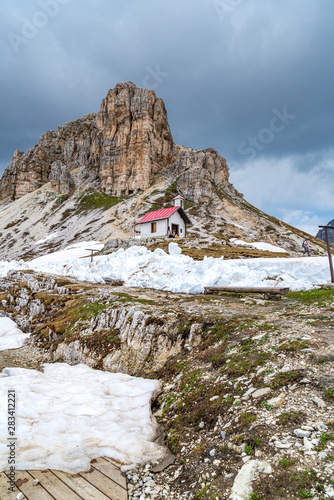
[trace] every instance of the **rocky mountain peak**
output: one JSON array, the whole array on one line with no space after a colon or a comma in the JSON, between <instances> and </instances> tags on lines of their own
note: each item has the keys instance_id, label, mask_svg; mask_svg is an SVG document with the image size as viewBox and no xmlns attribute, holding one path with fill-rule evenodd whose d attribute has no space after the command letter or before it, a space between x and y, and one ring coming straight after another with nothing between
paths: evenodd
<instances>
[{"instance_id":1,"label":"rocky mountain peak","mask_svg":"<svg viewBox=\"0 0 334 500\"><path fill-rule=\"evenodd\" d=\"M25 152L16 151L0 182L0 204L15 200L51 181L52 189L62 194L70 194L75 191L91 188L109 195L121 197L146 189L152 184L153 179L162 174L180 178L180 190L193 201L207 200L213 194L212 183L217 184L224 183L225 187L231 188L228 179L228 169L225 160L213 149L198 151L177 146L174 141L169 125L164 101L156 96L154 91L137 87L133 82L123 82L109 90L97 114L92 113L59 127L57 131L47 131L43 133L37 145Z\"/></svg>"}]
</instances>

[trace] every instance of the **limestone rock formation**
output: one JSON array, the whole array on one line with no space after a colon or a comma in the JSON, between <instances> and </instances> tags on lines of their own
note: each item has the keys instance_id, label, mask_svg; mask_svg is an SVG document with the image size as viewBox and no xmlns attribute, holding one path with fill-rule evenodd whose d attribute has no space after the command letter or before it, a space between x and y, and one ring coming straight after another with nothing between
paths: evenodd
<instances>
[{"instance_id":1,"label":"limestone rock formation","mask_svg":"<svg viewBox=\"0 0 334 500\"><path fill-rule=\"evenodd\" d=\"M74 182L69 169L66 165L64 165L59 162L54 162L51 166L50 180L52 189L53 189L61 194L70 194L71 191L74 185Z\"/></svg>"},{"instance_id":2,"label":"limestone rock formation","mask_svg":"<svg viewBox=\"0 0 334 500\"><path fill-rule=\"evenodd\" d=\"M57 132L47 131L41 137L38 144L24 153L20 151L15 151L12 162L7 167L0 182L0 201L15 200L37 189L49 181L53 163L65 165L70 172L80 169L84 170L88 168L96 173L97 167L97 149L98 141L95 123L95 114L91 114L58 128ZM53 170L52 179L55 179L56 166Z\"/></svg>"},{"instance_id":3,"label":"limestone rock formation","mask_svg":"<svg viewBox=\"0 0 334 500\"><path fill-rule=\"evenodd\" d=\"M330 229L328 232L329 237L329 241L332 246L334 243L334 219L327 223L327 226L329 226L333 227L333 230ZM324 241L326 241L326 238L325 229L320 228L316 236L316 238L318 238Z\"/></svg>"},{"instance_id":4,"label":"limestone rock formation","mask_svg":"<svg viewBox=\"0 0 334 500\"><path fill-rule=\"evenodd\" d=\"M107 97L103 100L98 114L90 114L59 127L57 131L48 131L42 135L37 145L25 152L15 151L13 159L6 169L0 182L0 203L15 200L51 181L52 188L62 194L68 194L77 189L92 188L113 196L125 196L148 188L156 176L163 173L168 177L173 176L178 179L178 187L184 196L195 202L209 200L213 193L213 185L224 185L224 189L233 190L228 181L228 170L225 160L213 149L197 151L178 146L174 143L163 100L156 97L154 91L140 88L130 82L125 82L108 91Z\"/></svg>"},{"instance_id":5,"label":"limestone rock formation","mask_svg":"<svg viewBox=\"0 0 334 500\"><path fill-rule=\"evenodd\" d=\"M208 201L213 198L215 190L220 187L226 191L234 194L238 194L234 187L229 182L229 172L226 160L219 155L216 150L212 148L200 151L177 147L179 150L176 162L171 165L167 172L170 178L177 179L177 188L186 199L196 203L201 202Z\"/></svg>"},{"instance_id":6,"label":"limestone rock formation","mask_svg":"<svg viewBox=\"0 0 334 500\"><path fill-rule=\"evenodd\" d=\"M172 162L173 158L174 143L167 119L167 113L162 99L157 99L153 90L139 89L129 82L117 86L109 91L106 98L102 102L100 111L97 117L97 125L101 141L100 166L101 188L103 192L117 196L124 196L141 189L145 189L149 186L152 177Z\"/></svg>"}]
</instances>

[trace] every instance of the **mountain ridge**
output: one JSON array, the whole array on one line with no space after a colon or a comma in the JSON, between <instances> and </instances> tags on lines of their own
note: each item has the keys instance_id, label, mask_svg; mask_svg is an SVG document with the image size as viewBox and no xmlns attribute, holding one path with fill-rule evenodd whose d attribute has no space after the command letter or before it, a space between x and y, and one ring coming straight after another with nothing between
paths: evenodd
<instances>
[{"instance_id":1,"label":"mountain ridge","mask_svg":"<svg viewBox=\"0 0 334 500\"><path fill-rule=\"evenodd\" d=\"M97 114L92 113L43 134L37 144L24 153L16 150L0 181L0 258L27 258L80 241L97 238L104 243L111 239L127 239L135 236L135 224L146 212L172 205L173 196L180 193L185 199L185 209L193 224L188 234L189 243L198 248L225 244L234 248L233 238L250 241L264 241L284 248L292 255L298 255L306 233L296 229L250 205L229 181L229 170L225 160L214 148L196 150L175 144L168 122L167 113L163 100L156 97L154 91L140 88L131 82L124 82L109 90ZM324 243L311 237L314 255L323 255L325 248Z\"/></svg>"}]
</instances>

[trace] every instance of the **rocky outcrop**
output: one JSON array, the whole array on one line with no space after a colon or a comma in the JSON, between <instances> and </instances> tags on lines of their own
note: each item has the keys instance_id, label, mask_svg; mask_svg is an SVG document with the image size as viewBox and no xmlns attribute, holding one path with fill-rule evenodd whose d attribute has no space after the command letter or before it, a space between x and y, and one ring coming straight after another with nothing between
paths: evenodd
<instances>
[{"instance_id":1,"label":"rocky outcrop","mask_svg":"<svg viewBox=\"0 0 334 500\"><path fill-rule=\"evenodd\" d=\"M50 180L52 189L53 189L61 194L69 194L74 186L74 181L71 175L69 168L65 165L58 162L54 162L51 167Z\"/></svg>"},{"instance_id":2,"label":"rocky outcrop","mask_svg":"<svg viewBox=\"0 0 334 500\"><path fill-rule=\"evenodd\" d=\"M169 447L176 457L175 464L162 471L154 462L127 473L129 499L150 498L185 500L204 498L223 498L232 500L246 500L258 498L269 500L311 498L334 498L333 421L333 365L334 353L331 324L332 293L324 294L324 290L313 290L269 302L253 297L234 296L208 302L208 296L176 294L150 289L139 289L80 282L72 278L20 271L11 273L0 281L0 313L11 318L26 332L31 332L30 346L0 352L0 368L11 366L39 369L39 362L85 363L100 370L119 371L148 378L158 378L161 383L162 392L153 403L152 412L159 424L164 426Z\"/></svg>"},{"instance_id":3,"label":"rocky outcrop","mask_svg":"<svg viewBox=\"0 0 334 500\"><path fill-rule=\"evenodd\" d=\"M106 98L102 102L97 119L97 125L102 142L101 146L100 161L101 188L105 193L120 196L128 195L140 189L146 189L150 184L153 175L157 174L173 161L174 153L174 144L167 118L167 114L163 100L156 98L155 91L137 88L134 84L129 82L118 85L109 91Z\"/></svg>"},{"instance_id":4,"label":"rocky outcrop","mask_svg":"<svg viewBox=\"0 0 334 500\"><path fill-rule=\"evenodd\" d=\"M80 119L59 127L57 132L47 131L42 135L38 144L24 153L18 150L14 154L13 159L5 171L0 182L0 201L15 200L39 188L44 184L52 180L55 189L62 193L64 185L64 170L81 172L79 180L85 178L87 169L96 177L98 170L98 156L99 144L95 122L95 114L89 114Z\"/></svg>"},{"instance_id":5,"label":"rocky outcrop","mask_svg":"<svg viewBox=\"0 0 334 500\"><path fill-rule=\"evenodd\" d=\"M219 155L215 149L211 148L199 151L185 148L178 147L178 155L177 160L168 168L168 176L172 179L177 179L177 188L187 200L197 203L211 200L214 196L216 186L219 186L231 194L239 194L229 182L229 172L226 160Z\"/></svg>"},{"instance_id":6,"label":"rocky outcrop","mask_svg":"<svg viewBox=\"0 0 334 500\"><path fill-rule=\"evenodd\" d=\"M125 196L148 188L155 177L163 172L178 178L178 186L184 196L193 201L204 201L212 198L212 184L221 184L230 189L226 161L213 149L198 151L180 147L174 143L163 100L156 97L154 91L140 88L130 82L117 84L103 100L98 114L90 114L59 127L57 131L48 131L42 135L38 144L24 153L18 150L14 154L13 159L6 169L0 182L0 202L4 203L10 200L15 200L39 188L50 181L53 189L62 194L69 194L76 189L90 188L115 196Z\"/></svg>"},{"instance_id":7,"label":"rocky outcrop","mask_svg":"<svg viewBox=\"0 0 334 500\"><path fill-rule=\"evenodd\" d=\"M333 230L328 230L329 241L332 246L334 243L334 219L329 222L328 222L327 226L329 226L333 227ZM321 240L326 242L326 236L325 229L321 228L318 232L316 236L316 238L321 239Z\"/></svg>"}]
</instances>

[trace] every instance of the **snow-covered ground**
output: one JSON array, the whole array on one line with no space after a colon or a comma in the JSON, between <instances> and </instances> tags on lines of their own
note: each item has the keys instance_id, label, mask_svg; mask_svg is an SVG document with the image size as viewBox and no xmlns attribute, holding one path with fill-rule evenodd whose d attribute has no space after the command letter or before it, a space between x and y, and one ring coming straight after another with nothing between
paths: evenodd
<instances>
[{"instance_id":1,"label":"snow-covered ground","mask_svg":"<svg viewBox=\"0 0 334 500\"><path fill-rule=\"evenodd\" d=\"M286 253L288 252L284 249L264 242L246 242L242 240L239 240L233 237L230 241L234 244L238 246L247 246L252 247L259 250L263 250L273 252L282 253Z\"/></svg>"},{"instance_id":2,"label":"snow-covered ground","mask_svg":"<svg viewBox=\"0 0 334 500\"><path fill-rule=\"evenodd\" d=\"M21 331L17 326L15 322L9 318L0 316L0 351L8 349L15 349L21 347L26 344L29 338L30 334L26 334Z\"/></svg>"},{"instance_id":3,"label":"snow-covered ground","mask_svg":"<svg viewBox=\"0 0 334 500\"><path fill-rule=\"evenodd\" d=\"M154 459L158 461L165 456L166 451L164 447L153 442L157 435L157 423L151 414L150 405L151 398L161 389L158 380L150 380L95 370L83 365L70 366L66 364L57 363L44 365L44 373L22 368L5 368L0 376L0 434L2 438L0 445L0 471L8 468L9 449L7 445L10 441L8 433L8 390L15 390L17 399L16 408L15 454L17 470L33 469L42 470L48 468L67 471L73 473L88 469L91 459L102 456L107 456L118 460L126 464L142 464Z\"/></svg>"},{"instance_id":4,"label":"snow-covered ground","mask_svg":"<svg viewBox=\"0 0 334 500\"><path fill-rule=\"evenodd\" d=\"M126 250L121 249L114 253L108 255L94 257L94 263L90 262L90 253L85 249L90 248L99 249L103 246L95 242L86 242L69 247L64 250L46 255L27 262L20 261L0 262L0 277L6 275L10 269L26 269L66 276L71 276L83 281L89 281L103 283L105 277L124 280L126 286L147 287L185 293L202 293L205 286L281 286L288 287L292 290L307 290L318 284L324 284L330 282L330 275L327 257L274 258L264 258L225 260L221 258L206 257L201 261L195 261L191 257L182 255L176 243L171 243L170 255L159 248L152 252L143 247L134 246Z\"/></svg>"},{"instance_id":5,"label":"snow-covered ground","mask_svg":"<svg viewBox=\"0 0 334 500\"><path fill-rule=\"evenodd\" d=\"M20 368L6 368L0 375L0 435L4 437L0 445L0 470L7 468L9 451L7 438L8 424L8 390L15 389L18 401L16 415L16 469L59 469L74 473L89 468L90 460L100 456L109 456L126 464L143 463L153 459L159 460L165 456L165 448L154 443L157 431L157 425L150 412L150 400L160 387L158 381L144 379L94 370L84 365L71 366L58 363L45 365L44 373ZM46 255L27 262L20 261L0 262L0 277L5 275L11 270L29 269L44 273L51 273L99 283L103 283L106 276L124 280L127 286L148 287L186 293L202 293L204 286L221 286L225 285L244 286L286 286L293 290L310 289L315 285L328 282L330 277L327 257L282 258L269 258L226 260L222 258L204 258L201 262L184 255L176 243L171 243L169 255L160 248L152 252L143 247L136 246L107 255L95 257L92 264L87 249L99 249L103 246L97 242L86 242L71 246L64 250ZM18 347L24 344L26 337L9 318L0 317L0 349Z\"/></svg>"}]
</instances>

